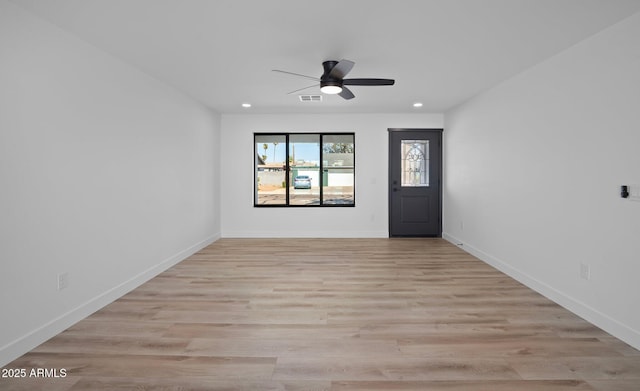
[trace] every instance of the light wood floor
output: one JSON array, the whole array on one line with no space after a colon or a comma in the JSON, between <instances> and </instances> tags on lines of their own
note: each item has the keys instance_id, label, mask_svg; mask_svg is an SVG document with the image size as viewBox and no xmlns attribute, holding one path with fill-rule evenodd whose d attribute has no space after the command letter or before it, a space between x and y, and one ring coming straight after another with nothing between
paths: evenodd
<instances>
[{"instance_id":1,"label":"light wood floor","mask_svg":"<svg viewBox=\"0 0 640 391\"><path fill-rule=\"evenodd\" d=\"M559 390L640 391L640 352L632 348L441 239L222 239L11 363L4 368L64 368L69 373L64 379L0 379L1 390L273 390L336 391L423 390L472 391Z\"/></svg>"}]
</instances>

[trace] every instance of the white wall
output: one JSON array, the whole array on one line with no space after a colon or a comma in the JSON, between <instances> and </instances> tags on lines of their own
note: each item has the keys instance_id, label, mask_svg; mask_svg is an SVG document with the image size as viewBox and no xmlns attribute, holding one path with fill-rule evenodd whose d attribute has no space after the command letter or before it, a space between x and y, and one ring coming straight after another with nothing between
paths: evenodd
<instances>
[{"instance_id":1,"label":"white wall","mask_svg":"<svg viewBox=\"0 0 640 391\"><path fill-rule=\"evenodd\" d=\"M592 37L446 114L446 129L444 133L444 236L453 242L462 242L464 248L636 347L640 349L640 203L620 199L620 184L640 184L640 14L636 15ZM580 278L580 264L590 267L591 280Z\"/></svg>"},{"instance_id":2,"label":"white wall","mask_svg":"<svg viewBox=\"0 0 640 391\"><path fill-rule=\"evenodd\" d=\"M0 309L0 367L220 236L218 156L220 117L167 86L5 1L0 1ZM68 272L69 286L66 290L57 291L57 274Z\"/></svg>"},{"instance_id":3,"label":"white wall","mask_svg":"<svg viewBox=\"0 0 640 391\"><path fill-rule=\"evenodd\" d=\"M227 237L388 237L388 191L387 187L388 173L387 161L388 151L388 128L442 128L444 117L440 114L406 114L282 115L222 115L222 122L222 188L222 236ZM355 132L355 197L355 207L325 208L257 208L253 206L253 187L254 175L253 132Z\"/></svg>"}]
</instances>

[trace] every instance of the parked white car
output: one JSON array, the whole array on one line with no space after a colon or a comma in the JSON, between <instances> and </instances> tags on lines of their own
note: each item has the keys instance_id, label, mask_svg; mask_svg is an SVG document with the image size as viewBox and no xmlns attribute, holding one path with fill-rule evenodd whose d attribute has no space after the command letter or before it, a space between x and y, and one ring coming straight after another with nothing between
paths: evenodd
<instances>
[{"instance_id":1,"label":"parked white car","mask_svg":"<svg viewBox=\"0 0 640 391\"><path fill-rule=\"evenodd\" d=\"M293 185L295 189L311 189L311 179L309 176L305 175L299 175L294 178L294 183Z\"/></svg>"}]
</instances>

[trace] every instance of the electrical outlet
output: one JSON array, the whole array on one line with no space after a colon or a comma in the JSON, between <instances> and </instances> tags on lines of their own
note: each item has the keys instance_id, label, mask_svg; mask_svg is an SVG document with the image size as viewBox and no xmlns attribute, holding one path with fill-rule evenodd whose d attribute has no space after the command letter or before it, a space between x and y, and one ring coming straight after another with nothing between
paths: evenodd
<instances>
[{"instance_id":1,"label":"electrical outlet","mask_svg":"<svg viewBox=\"0 0 640 391\"><path fill-rule=\"evenodd\" d=\"M590 266L582 263L580 265L580 277L585 280L590 280Z\"/></svg>"},{"instance_id":2,"label":"electrical outlet","mask_svg":"<svg viewBox=\"0 0 640 391\"><path fill-rule=\"evenodd\" d=\"M68 272L58 273L58 290L62 290L67 288L69 285L69 277Z\"/></svg>"}]
</instances>

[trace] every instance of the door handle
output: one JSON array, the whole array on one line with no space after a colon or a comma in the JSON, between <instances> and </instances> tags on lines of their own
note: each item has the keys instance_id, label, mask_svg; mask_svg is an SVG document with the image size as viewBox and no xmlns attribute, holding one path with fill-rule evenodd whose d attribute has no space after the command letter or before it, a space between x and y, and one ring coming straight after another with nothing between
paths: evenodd
<instances>
[{"instance_id":1,"label":"door handle","mask_svg":"<svg viewBox=\"0 0 640 391\"><path fill-rule=\"evenodd\" d=\"M394 191L392 192L396 192L399 190L396 188L391 189Z\"/></svg>"}]
</instances>

